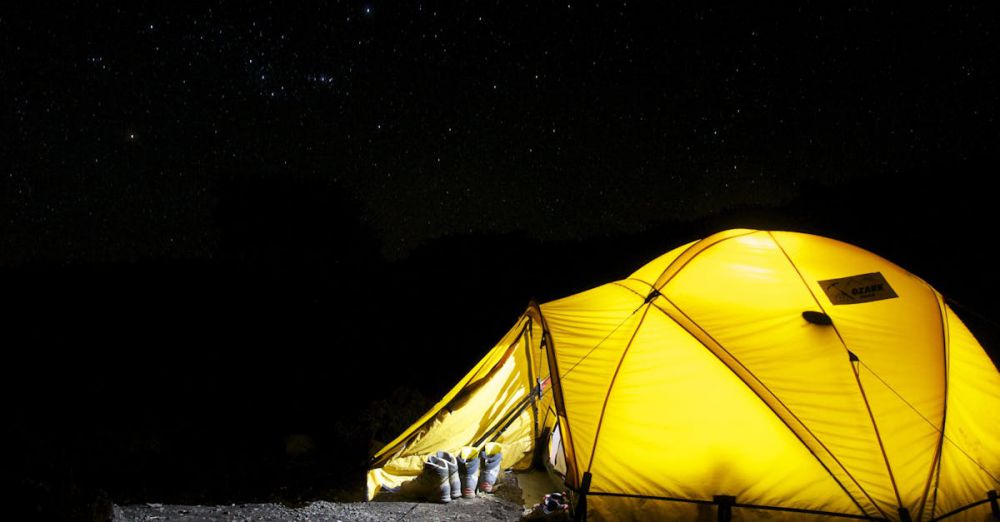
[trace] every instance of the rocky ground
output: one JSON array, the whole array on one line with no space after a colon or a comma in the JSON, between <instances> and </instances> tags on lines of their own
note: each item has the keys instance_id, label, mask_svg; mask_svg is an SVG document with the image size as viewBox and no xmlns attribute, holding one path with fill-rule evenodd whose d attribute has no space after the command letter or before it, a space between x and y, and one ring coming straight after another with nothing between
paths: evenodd
<instances>
[{"instance_id":1,"label":"rocky ground","mask_svg":"<svg viewBox=\"0 0 1000 522\"><path fill-rule=\"evenodd\" d=\"M355 521L359 522L406 521L436 521L443 520L466 521L516 521L521 519L522 507L495 497L482 497L473 500L443 504L404 502L334 503L322 501L312 503L300 508L291 508L276 504L254 504L223 506L186 506L153 504L115 507L113 520L124 522L167 521L174 522L216 521L222 522L265 521L269 522L290 521Z\"/></svg>"},{"instance_id":2,"label":"rocky ground","mask_svg":"<svg viewBox=\"0 0 1000 522\"><path fill-rule=\"evenodd\" d=\"M480 494L474 499L458 499L446 504L439 504L409 501L389 495L380 496L374 502L357 502L341 503L318 501L299 507L291 507L278 504L240 504L217 506L199 506L167 505L152 503L113 507L113 521L118 522L190 522L201 521L224 522L264 521L268 522L289 521L324 521L365 522L400 521L423 522L446 520L463 521L520 521L523 513L522 491L513 475L507 475L498 484L495 494Z\"/></svg>"}]
</instances>

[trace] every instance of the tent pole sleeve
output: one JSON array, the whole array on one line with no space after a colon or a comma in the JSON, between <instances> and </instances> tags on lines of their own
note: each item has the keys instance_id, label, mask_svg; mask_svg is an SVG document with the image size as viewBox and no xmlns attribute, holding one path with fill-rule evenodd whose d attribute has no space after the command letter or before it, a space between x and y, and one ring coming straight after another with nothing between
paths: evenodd
<instances>
[{"instance_id":1,"label":"tent pole sleeve","mask_svg":"<svg viewBox=\"0 0 1000 522\"><path fill-rule=\"evenodd\" d=\"M483 434L480 438L476 439L472 445L474 447L478 447L482 444L499 430L501 434L509 426L527 407L530 403L534 401L534 395L533 391L529 391L529 393L510 411L486 431ZM495 436L492 440L496 440Z\"/></svg>"},{"instance_id":2,"label":"tent pole sleeve","mask_svg":"<svg viewBox=\"0 0 1000 522\"><path fill-rule=\"evenodd\" d=\"M473 445L477 447L488 438L492 441L496 441L513 423L526 410L529 405L535 405L537 400L541 397L541 392L536 394L534 390L530 390L529 393L515 409L501 420L502 424L498 424L493 427L480 439Z\"/></svg>"},{"instance_id":3,"label":"tent pole sleeve","mask_svg":"<svg viewBox=\"0 0 1000 522\"><path fill-rule=\"evenodd\" d=\"M716 495L713 500L717 507L717 518L718 522L730 522L732 519L732 509L736 500L735 496L725 495Z\"/></svg>"},{"instance_id":4,"label":"tent pole sleeve","mask_svg":"<svg viewBox=\"0 0 1000 522\"><path fill-rule=\"evenodd\" d=\"M578 498L576 507L574 513L574 522L586 521L587 503L587 494L591 485L592 475L589 471L583 473L582 483L578 493Z\"/></svg>"},{"instance_id":5,"label":"tent pole sleeve","mask_svg":"<svg viewBox=\"0 0 1000 522\"><path fill-rule=\"evenodd\" d=\"M533 343L532 334L533 322L529 315L528 321L521 335L521 340L524 344L525 354L525 360L528 372L528 380L529 393L533 392L533 386L540 385L540 378L536 382L535 373L532 363L533 360L531 351ZM532 401L531 406L532 406L533 428L532 436L533 440L537 439L539 435L538 430L538 410L536 402Z\"/></svg>"},{"instance_id":6,"label":"tent pole sleeve","mask_svg":"<svg viewBox=\"0 0 1000 522\"><path fill-rule=\"evenodd\" d=\"M559 419L567 468L566 479L567 487L576 488L580 480L578 467L575 456L575 448L570 424L563 397L559 370L555 352L555 344L550 333L546 320L538 304L532 301L528 307L537 315L542 331L541 342L544 346L548 362L554 406Z\"/></svg>"}]
</instances>

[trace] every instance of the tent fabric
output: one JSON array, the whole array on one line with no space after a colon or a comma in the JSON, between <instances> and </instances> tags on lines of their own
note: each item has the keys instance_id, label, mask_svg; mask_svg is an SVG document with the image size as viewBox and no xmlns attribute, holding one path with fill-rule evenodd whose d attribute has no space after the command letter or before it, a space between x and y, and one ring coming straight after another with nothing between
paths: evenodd
<instances>
[{"instance_id":1,"label":"tent fabric","mask_svg":"<svg viewBox=\"0 0 1000 522\"><path fill-rule=\"evenodd\" d=\"M505 466L528 465L535 444L551 447L539 437L556 430L566 485L586 497L587 515L593 519L715 519L721 503L732 503L733 520L861 519L912 520L979 520L988 515L987 493L1000 488L1000 372L938 292L921 279L877 255L836 240L793 232L728 230L672 250L619 281L530 308L507 335L442 402L379 453L369 477L369 494L382 485L393 485L419 472L420 455L465 446L488 434L505 445ZM488 433L502 416L516 416L515 426L495 436ZM532 395L533 379L548 378L552 389ZM524 397L540 397L545 406L524 408Z\"/></svg>"},{"instance_id":2,"label":"tent fabric","mask_svg":"<svg viewBox=\"0 0 1000 522\"><path fill-rule=\"evenodd\" d=\"M501 443L503 450L502 466L506 469L527 469L531 463L538 431L536 420L544 423L550 408L547 359L540 345L541 328L527 312L472 370L440 401L405 431L375 454L372 461L375 466L368 472L367 487L369 501L382 488L394 488L419 474L427 456L441 450L456 454L463 446L492 441ZM542 400L530 401L528 396L533 392L542 395Z\"/></svg>"}]
</instances>

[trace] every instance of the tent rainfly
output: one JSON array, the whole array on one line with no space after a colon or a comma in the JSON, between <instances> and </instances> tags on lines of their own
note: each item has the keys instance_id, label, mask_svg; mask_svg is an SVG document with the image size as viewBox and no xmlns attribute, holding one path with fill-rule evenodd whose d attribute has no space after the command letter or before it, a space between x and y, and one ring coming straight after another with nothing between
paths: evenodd
<instances>
[{"instance_id":1,"label":"tent rainfly","mask_svg":"<svg viewBox=\"0 0 1000 522\"><path fill-rule=\"evenodd\" d=\"M671 250L622 280L541 305L531 304L514 326L440 402L373 457L367 483L369 498L418 474L427 454L495 441L504 445L504 468L526 469L539 461L575 495L575 517L596 520L828 520L854 519L908 521L1000 519L1000 372L936 289L898 266L858 247L818 236L788 232L728 230Z\"/></svg>"}]
</instances>

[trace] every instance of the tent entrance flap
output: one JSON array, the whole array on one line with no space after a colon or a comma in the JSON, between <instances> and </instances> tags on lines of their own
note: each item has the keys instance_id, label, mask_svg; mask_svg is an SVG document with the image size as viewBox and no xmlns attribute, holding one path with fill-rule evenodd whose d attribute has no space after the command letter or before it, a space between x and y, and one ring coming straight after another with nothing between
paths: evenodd
<instances>
[{"instance_id":1,"label":"tent entrance flap","mask_svg":"<svg viewBox=\"0 0 1000 522\"><path fill-rule=\"evenodd\" d=\"M548 428L548 420L539 418L539 412L550 411L550 383L547 359L538 341L542 336L541 325L526 313L447 395L391 443L376 453L370 465L368 495L370 499L383 487L394 487L419 473L423 457L440 450L455 452L465 446L479 446L487 442L499 442L503 448L503 467L523 470L531 464L537 431Z\"/></svg>"}]
</instances>

